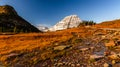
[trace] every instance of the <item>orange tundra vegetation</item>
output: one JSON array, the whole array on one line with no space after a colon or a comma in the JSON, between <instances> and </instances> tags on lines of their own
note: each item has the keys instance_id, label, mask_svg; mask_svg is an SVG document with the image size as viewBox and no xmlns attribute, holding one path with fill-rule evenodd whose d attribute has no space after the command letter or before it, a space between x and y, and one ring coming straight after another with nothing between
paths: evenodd
<instances>
[{"instance_id":1,"label":"orange tundra vegetation","mask_svg":"<svg viewBox=\"0 0 120 67\"><path fill-rule=\"evenodd\" d=\"M22 59L26 59L28 61L26 62L31 61L33 61L28 63L34 63L34 64L40 61L37 59L41 59L44 60L48 58L52 58L48 56L50 56L54 57L58 55L55 55L57 54L51 55L52 51L48 49L45 48L52 46L56 46L53 44L57 42L58 43L60 43L65 42L69 40L74 37L85 37L91 35L93 34L91 33L94 33L89 31L89 32L86 30L90 28L80 27L78 28L68 29L66 30L54 32L40 33L33 33L23 34L7 35L1 35L0 38L0 61L1 61L5 64L13 64L18 61L18 58L16 58L20 55L29 54L27 58L26 57ZM12 59L12 63L9 63L9 61L11 61ZM60 55L64 53L59 53Z\"/></svg>"},{"instance_id":2,"label":"orange tundra vegetation","mask_svg":"<svg viewBox=\"0 0 120 67\"><path fill-rule=\"evenodd\" d=\"M106 21L99 24L95 25L95 27L100 28L120 28L120 19L117 20L110 21Z\"/></svg>"},{"instance_id":3,"label":"orange tundra vegetation","mask_svg":"<svg viewBox=\"0 0 120 67\"><path fill-rule=\"evenodd\" d=\"M13 65L18 62L22 63L23 64L28 65L29 63L29 66L33 65L43 60L44 60L56 57L57 56L63 55L65 52L66 51L62 51L55 53L57 52L52 49L57 45L67 45L76 44L73 42L77 41L76 42L78 41L75 39L81 40L83 38L87 38L93 36L93 34L97 34L95 35L102 33L106 33L106 31L100 28L118 28L119 26L119 24L120 20L113 20L115 21L110 21L101 23L93 26L85 26L76 28L68 29L60 31L53 32L39 33L28 33L9 35L1 35L0 38L0 61L2 61L2 63L6 66ZM69 41L72 40L72 42Z\"/></svg>"}]
</instances>

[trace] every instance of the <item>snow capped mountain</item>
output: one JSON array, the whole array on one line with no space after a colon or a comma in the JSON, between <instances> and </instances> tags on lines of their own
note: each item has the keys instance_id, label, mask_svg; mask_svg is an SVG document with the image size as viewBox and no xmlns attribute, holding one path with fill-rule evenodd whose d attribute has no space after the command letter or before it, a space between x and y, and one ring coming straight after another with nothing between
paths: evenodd
<instances>
[{"instance_id":1,"label":"snow capped mountain","mask_svg":"<svg viewBox=\"0 0 120 67\"><path fill-rule=\"evenodd\" d=\"M80 20L80 18L76 15L72 15L65 17L65 18L52 27L48 29L50 30L48 31L54 31L66 29L71 28L78 27L81 22L82 24L82 20Z\"/></svg>"},{"instance_id":2,"label":"snow capped mountain","mask_svg":"<svg viewBox=\"0 0 120 67\"><path fill-rule=\"evenodd\" d=\"M47 32L49 28L45 26L40 25L36 27L38 28L38 29L44 32Z\"/></svg>"}]
</instances>

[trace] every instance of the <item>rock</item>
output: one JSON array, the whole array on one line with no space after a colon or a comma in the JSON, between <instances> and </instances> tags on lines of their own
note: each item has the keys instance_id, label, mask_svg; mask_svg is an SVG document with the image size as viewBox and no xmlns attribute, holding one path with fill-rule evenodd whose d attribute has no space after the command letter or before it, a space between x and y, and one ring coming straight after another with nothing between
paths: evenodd
<instances>
[{"instance_id":1,"label":"rock","mask_svg":"<svg viewBox=\"0 0 120 67\"><path fill-rule=\"evenodd\" d=\"M105 43L106 48L107 47L111 47L115 46L115 44L113 40L111 40L107 43Z\"/></svg>"},{"instance_id":2,"label":"rock","mask_svg":"<svg viewBox=\"0 0 120 67\"><path fill-rule=\"evenodd\" d=\"M82 21L82 19L81 21L77 15L72 15L65 17L65 18L52 27L48 29L51 31L54 31L66 29L71 28L78 27L79 25Z\"/></svg>"},{"instance_id":3,"label":"rock","mask_svg":"<svg viewBox=\"0 0 120 67\"><path fill-rule=\"evenodd\" d=\"M90 49L88 48L81 48L80 50L82 51L86 51Z\"/></svg>"},{"instance_id":4,"label":"rock","mask_svg":"<svg viewBox=\"0 0 120 67\"><path fill-rule=\"evenodd\" d=\"M106 37L104 34L102 37L101 35L102 39L103 39L107 38Z\"/></svg>"},{"instance_id":5,"label":"rock","mask_svg":"<svg viewBox=\"0 0 120 67\"><path fill-rule=\"evenodd\" d=\"M75 64L71 64L71 67L75 67Z\"/></svg>"},{"instance_id":6,"label":"rock","mask_svg":"<svg viewBox=\"0 0 120 67\"><path fill-rule=\"evenodd\" d=\"M120 34L119 32L116 32L112 35L116 35L115 36Z\"/></svg>"},{"instance_id":7,"label":"rock","mask_svg":"<svg viewBox=\"0 0 120 67\"><path fill-rule=\"evenodd\" d=\"M80 64L76 64L76 67L80 67Z\"/></svg>"},{"instance_id":8,"label":"rock","mask_svg":"<svg viewBox=\"0 0 120 67\"><path fill-rule=\"evenodd\" d=\"M116 46L120 45L120 40L116 40L115 43Z\"/></svg>"},{"instance_id":9,"label":"rock","mask_svg":"<svg viewBox=\"0 0 120 67\"><path fill-rule=\"evenodd\" d=\"M114 67L120 67L120 63L117 63L112 66Z\"/></svg>"},{"instance_id":10,"label":"rock","mask_svg":"<svg viewBox=\"0 0 120 67\"><path fill-rule=\"evenodd\" d=\"M95 49L93 48L95 47L90 47L91 50Z\"/></svg>"},{"instance_id":11,"label":"rock","mask_svg":"<svg viewBox=\"0 0 120 67\"><path fill-rule=\"evenodd\" d=\"M94 54L96 55L90 55L90 59L95 59L96 60L100 59L104 57L103 55L98 55Z\"/></svg>"},{"instance_id":12,"label":"rock","mask_svg":"<svg viewBox=\"0 0 120 67\"><path fill-rule=\"evenodd\" d=\"M112 60L112 64L115 64L117 62L114 60Z\"/></svg>"},{"instance_id":13,"label":"rock","mask_svg":"<svg viewBox=\"0 0 120 67\"><path fill-rule=\"evenodd\" d=\"M20 54L14 53L12 53L6 56L9 57L9 58L18 56Z\"/></svg>"},{"instance_id":14,"label":"rock","mask_svg":"<svg viewBox=\"0 0 120 67\"><path fill-rule=\"evenodd\" d=\"M104 66L105 67L109 67L109 64L108 63L104 63L103 67Z\"/></svg>"},{"instance_id":15,"label":"rock","mask_svg":"<svg viewBox=\"0 0 120 67\"><path fill-rule=\"evenodd\" d=\"M63 50L70 47L71 46L62 45L60 46L58 46L54 47L54 50Z\"/></svg>"},{"instance_id":16,"label":"rock","mask_svg":"<svg viewBox=\"0 0 120 67\"><path fill-rule=\"evenodd\" d=\"M68 63L68 66L72 65L70 64L72 63Z\"/></svg>"},{"instance_id":17,"label":"rock","mask_svg":"<svg viewBox=\"0 0 120 67\"><path fill-rule=\"evenodd\" d=\"M57 66L59 66L63 65L63 63L58 63Z\"/></svg>"}]
</instances>

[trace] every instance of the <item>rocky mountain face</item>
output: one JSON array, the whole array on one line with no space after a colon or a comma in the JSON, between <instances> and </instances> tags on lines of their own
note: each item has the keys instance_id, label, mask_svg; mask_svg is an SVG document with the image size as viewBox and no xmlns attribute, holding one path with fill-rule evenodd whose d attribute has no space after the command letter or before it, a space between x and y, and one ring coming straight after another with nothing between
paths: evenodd
<instances>
[{"instance_id":1,"label":"rocky mountain face","mask_svg":"<svg viewBox=\"0 0 120 67\"><path fill-rule=\"evenodd\" d=\"M53 31L54 31L66 29L71 28L78 27L81 22L82 24L82 20L80 20L80 18L76 15L71 15L64 18L64 19L59 22L51 28L48 30Z\"/></svg>"},{"instance_id":2,"label":"rocky mountain face","mask_svg":"<svg viewBox=\"0 0 120 67\"><path fill-rule=\"evenodd\" d=\"M23 32L40 32L37 28L32 25L21 17L19 16L13 7L8 5L3 5L5 6L0 6L0 32L12 32L16 33Z\"/></svg>"}]
</instances>

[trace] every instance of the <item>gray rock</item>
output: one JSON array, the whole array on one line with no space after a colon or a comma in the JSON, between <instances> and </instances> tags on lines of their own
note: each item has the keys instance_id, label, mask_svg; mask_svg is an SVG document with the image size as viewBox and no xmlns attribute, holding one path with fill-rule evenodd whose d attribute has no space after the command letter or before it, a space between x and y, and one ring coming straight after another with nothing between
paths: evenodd
<instances>
[{"instance_id":1,"label":"gray rock","mask_svg":"<svg viewBox=\"0 0 120 67\"><path fill-rule=\"evenodd\" d=\"M12 54L7 55L7 57L15 57L19 55L20 54L14 53L10 53Z\"/></svg>"},{"instance_id":2,"label":"gray rock","mask_svg":"<svg viewBox=\"0 0 120 67\"><path fill-rule=\"evenodd\" d=\"M80 50L82 51L86 51L90 49L88 48L81 48Z\"/></svg>"},{"instance_id":3,"label":"gray rock","mask_svg":"<svg viewBox=\"0 0 120 67\"><path fill-rule=\"evenodd\" d=\"M59 46L54 47L54 50L63 50L72 46L61 45Z\"/></svg>"},{"instance_id":4,"label":"gray rock","mask_svg":"<svg viewBox=\"0 0 120 67\"><path fill-rule=\"evenodd\" d=\"M104 57L104 55L100 55L94 54L95 55L90 55L90 59L95 59L96 60L100 59Z\"/></svg>"}]
</instances>

